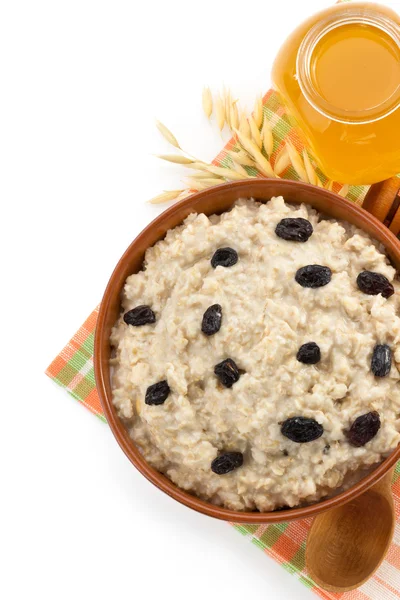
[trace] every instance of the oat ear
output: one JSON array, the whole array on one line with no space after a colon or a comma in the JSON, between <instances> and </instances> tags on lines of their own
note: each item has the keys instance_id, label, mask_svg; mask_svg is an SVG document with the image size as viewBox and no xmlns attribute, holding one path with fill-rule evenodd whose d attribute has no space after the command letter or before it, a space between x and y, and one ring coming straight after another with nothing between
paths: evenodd
<instances>
[{"instance_id":1,"label":"oat ear","mask_svg":"<svg viewBox=\"0 0 400 600\"><path fill-rule=\"evenodd\" d=\"M213 101L211 92L209 87L205 86L203 89L202 98L202 102L203 110L207 118L210 119L211 116L213 111Z\"/></svg>"},{"instance_id":2,"label":"oat ear","mask_svg":"<svg viewBox=\"0 0 400 600\"><path fill-rule=\"evenodd\" d=\"M181 149L177 140L170 130L162 123L160 121L156 120L156 125L158 129L163 136L170 144L179 149Z\"/></svg>"}]
</instances>

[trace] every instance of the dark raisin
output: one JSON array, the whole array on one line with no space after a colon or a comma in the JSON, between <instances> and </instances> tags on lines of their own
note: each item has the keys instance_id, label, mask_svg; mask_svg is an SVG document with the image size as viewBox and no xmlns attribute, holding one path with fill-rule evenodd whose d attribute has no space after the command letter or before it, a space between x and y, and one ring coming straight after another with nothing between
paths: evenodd
<instances>
[{"instance_id":1,"label":"dark raisin","mask_svg":"<svg viewBox=\"0 0 400 600\"><path fill-rule=\"evenodd\" d=\"M160 405L164 403L168 396L170 392L170 388L166 380L163 380L150 386L147 389L145 397L145 403L148 405Z\"/></svg>"},{"instance_id":2,"label":"dark raisin","mask_svg":"<svg viewBox=\"0 0 400 600\"><path fill-rule=\"evenodd\" d=\"M379 430L381 425L379 414L375 411L363 415L357 418L346 433L347 439L352 446L359 447L363 446L373 439Z\"/></svg>"},{"instance_id":3,"label":"dark raisin","mask_svg":"<svg viewBox=\"0 0 400 600\"><path fill-rule=\"evenodd\" d=\"M324 430L322 425L321 425L314 419L300 416L290 418L283 422L281 429L281 433L292 441L298 443L306 443L317 439L322 436Z\"/></svg>"},{"instance_id":4,"label":"dark raisin","mask_svg":"<svg viewBox=\"0 0 400 600\"><path fill-rule=\"evenodd\" d=\"M313 232L313 228L310 222L303 218L283 218L277 225L275 231L276 235L284 240L300 242L305 242L309 239Z\"/></svg>"},{"instance_id":5,"label":"dark raisin","mask_svg":"<svg viewBox=\"0 0 400 600\"><path fill-rule=\"evenodd\" d=\"M302 287L309 288L316 288L324 286L328 284L331 280L332 273L330 268L325 266L317 265L308 265L301 268L296 272L295 279Z\"/></svg>"},{"instance_id":6,"label":"dark raisin","mask_svg":"<svg viewBox=\"0 0 400 600\"><path fill-rule=\"evenodd\" d=\"M326 454L324 455L328 454L328 453L330 449L330 445L328 444L326 444L323 450L323 454Z\"/></svg>"},{"instance_id":7,"label":"dark raisin","mask_svg":"<svg viewBox=\"0 0 400 600\"><path fill-rule=\"evenodd\" d=\"M213 472L219 475L226 474L234 470L239 467L243 465L243 454L240 452L224 452L214 459L211 464L211 468Z\"/></svg>"},{"instance_id":8,"label":"dark raisin","mask_svg":"<svg viewBox=\"0 0 400 600\"><path fill-rule=\"evenodd\" d=\"M374 347L371 363L371 370L373 374L377 377L383 377L387 376L390 372L392 363L392 352L389 346L385 344L381 345L379 344Z\"/></svg>"},{"instance_id":9,"label":"dark raisin","mask_svg":"<svg viewBox=\"0 0 400 600\"><path fill-rule=\"evenodd\" d=\"M231 388L234 383L238 381L240 377L240 373L238 368L236 364L232 359L228 358L215 366L214 371L215 374L223 385L228 388Z\"/></svg>"},{"instance_id":10,"label":"dark raisin","mask_svg":"<svg viewBox=\"0 0 400 600\"><path fill-rule=\"evenodd\" d=\"M150 307L146 305L141 305L132 309L125 313L123 318L125 323L129 325L136 326L141 326L146 324L150 324L155 322L156 318L154 313Z\"/></svg>"},{"instance_id":11,"label":"dark raisin","mask_svg":"<svg viewBox=\"0 0 400 600\"><path fill-rule=\"evenodd\" d=\"M314 342L309 342L302 345L299 349L296 356L298 361L305 364L314 364L318 363L321 359L321 352L319 346Z\"/></svg>"},{"instance_id":12,"label":"dark raisin","mask_svg":"<svg viewBox=\"0 0 400 600\"><path fill-rule=\"evenodd\" d=\"M375 295L382 294L383 298L388 298L394 294L394 287L390 282L384 275L377 273L369 271L363 271L358 275L357 280L357 284L360 290L364 293L370 295Z\"/></svg>"},{"instance_id":13,"label":"dark raisin","mask_svg":"<svg viewBox=\"0 0 400 600\"><path fill-rule=\"evenodd\" d=\"M201 329L204 334L210 336L216 333L220 330L222 319L222 307L218 304L214 304L209 307L205 312L203 316Z\"/></svg>"},{"instance_id":14,"label":"dark raisin","mask_svg":"<svg viewBox=\"0 0 400 600\"><path fill-rule=\"evenodd\" d=\"M283 454L285 457L289 456L289 454L287 450L285 449L283 450Z\"/></svg>"},{"instance_id":15,"label":"dark raisin","mask_svg":"<svg viewBox=\"0 0 400 600\"><path fill-rule=\"evenodd\" d=\"M221 248L216 250L211 260L211 264L213 268L216 268L217 266L230 267L234 265L238 262L238 256L237 252L233 249L229 247Z\"/></svg>"}]
</instances>

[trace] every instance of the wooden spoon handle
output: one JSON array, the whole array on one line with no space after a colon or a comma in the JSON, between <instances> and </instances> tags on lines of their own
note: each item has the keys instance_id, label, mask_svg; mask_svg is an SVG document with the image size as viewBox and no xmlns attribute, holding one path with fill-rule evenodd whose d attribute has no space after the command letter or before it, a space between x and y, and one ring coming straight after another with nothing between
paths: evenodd
<instances>
[{"instance_id":1,"label":"wooden spoon handle","mask_svg":"<svg viewBox=\"0 0 400 600\"><path fill-rule=\"evenodd\" d=\"M398 237L400 233L400 177L394 177L379 183L373 184L370 188L363 203L363 208L372 214L388 227Z\"/></svg>"}]
</instances>

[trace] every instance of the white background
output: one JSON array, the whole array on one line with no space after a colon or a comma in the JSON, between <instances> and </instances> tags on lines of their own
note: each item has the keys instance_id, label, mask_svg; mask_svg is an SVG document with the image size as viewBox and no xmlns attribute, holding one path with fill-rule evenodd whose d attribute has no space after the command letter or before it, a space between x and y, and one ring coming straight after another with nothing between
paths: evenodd
<instances>
[{"instance_id":1,"label":"white background","mask_svg":"<svg viewBox=\"0 0 400 600\"><path fill-rule=\"evenodd\" d=\"M156 116L173 130L183 146L203 158L211 159L222 146L222 139L201 113L201 92L204 82L217 89L225 82L249 106L256 93L268 89L270 65L283 39L303 17L330 4L330 0L229 0L202 0L195 2L176 0L71 0L3 1L0 5L0 159L2 314L2 378L0 444L1 475L0 510L0 597L6 600L37 598L42 600L131 598L218 599L308 599L314 595L226 523L218 522L184 508L154 488L128 462L105 425L48 380L42 372L99 301L114 264L137 233L163 209L144 204L146 200L164 189L180 188L182 171L159 161L152 154L169 150L153 125Z\"/></svg>"}]
</instances>

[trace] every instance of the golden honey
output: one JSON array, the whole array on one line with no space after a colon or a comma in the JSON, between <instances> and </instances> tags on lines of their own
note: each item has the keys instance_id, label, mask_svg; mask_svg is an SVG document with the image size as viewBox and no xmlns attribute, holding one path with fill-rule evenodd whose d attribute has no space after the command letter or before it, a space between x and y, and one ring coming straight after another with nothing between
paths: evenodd
<instances>
[{"instance_id":1,"label":"golden honey","mask_svg":"<svg viewBox=\"0 0 400 600\"><path fill-rule=\"evenodd\" d=\"M400 172L400 17L392 11L378 4L356 3L336 5L316 15L304 23L290 36L281 49L274 64L272 76L274 85L281 94L290 112L297 120L311 148L323 171L330 179L353 184L366 184L384 180Z\"/></svg>"}]
</instances>

